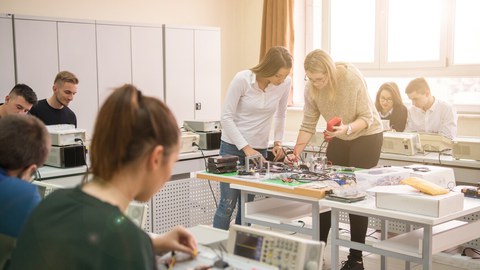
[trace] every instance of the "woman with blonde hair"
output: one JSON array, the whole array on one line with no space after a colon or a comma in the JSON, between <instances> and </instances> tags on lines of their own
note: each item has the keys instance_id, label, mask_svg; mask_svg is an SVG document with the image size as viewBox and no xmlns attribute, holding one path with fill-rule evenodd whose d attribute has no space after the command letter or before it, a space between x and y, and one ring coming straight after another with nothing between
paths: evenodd
<instances>
[{"instance_id":1,"label":"woman with blonde hair","mask_svg":"<svg viewBox=\"0 0 480 270\"><path fill-rule=\"evenodd\" d=\"M178 158L180 137L176 121L172 113L164 103L157 99L144 96L133 85L124 85L113 92L107 99L98 113L90 149L92 180L75 188L57 190L47 197L34 211L21 234L12 258L12 269L156 269L155 254L173 250L196 254L196 242L192 235L180 226L158 237L151 237L143 231L124 214L131 200L148 201L170 179L173 166Z\"/></svg>"},{"instance_id":2,"label":"woman with blonde hair","mask_svg":"<svg viewBox=\"0 0 480 270\"><path fill-rule=\"evenodd\" d=\"M305 88L305 96L304 115L293 153L286 157L285 162L290 163L298 158L315 132L318 120L322 115L327 122L336 117L341 118L341 123L332 130L325 130L325 137L329 141L326 152L327 159L334 165L361 168L371 168L377 165L383 140L383 131L379 115L367 91L363 76L357 68L350 63L335 63L326 52L318 49L311 52L305 57L304 66L307 81ZM349 215L350 221L351 239L356 242L365 243L366 232L368 225L368 217ZM342 270L352 269L359 270L363 269L362 251L351 249L348 259L342 266ZM331 212L320 213L320 240L326 242L331 224Z\"/></svg>"}]
</instances>

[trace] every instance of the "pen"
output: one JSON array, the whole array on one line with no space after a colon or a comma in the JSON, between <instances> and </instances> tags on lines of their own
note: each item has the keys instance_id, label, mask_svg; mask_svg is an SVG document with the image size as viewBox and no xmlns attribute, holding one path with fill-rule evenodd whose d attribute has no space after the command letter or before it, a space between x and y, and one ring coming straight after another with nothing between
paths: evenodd
<instances>
[{"instance_id":1,"label":"pen","mask_svg":"<svg viewBox=\"0 0 480 270\"><path fill-rule=\"evenodd\" d=\"M173 267L176 261L176 258L175 251L172 251L171 253L171 257L170 262L168 268L168 270L174 269L173 268Z\"/></svg>"}]
</instances>

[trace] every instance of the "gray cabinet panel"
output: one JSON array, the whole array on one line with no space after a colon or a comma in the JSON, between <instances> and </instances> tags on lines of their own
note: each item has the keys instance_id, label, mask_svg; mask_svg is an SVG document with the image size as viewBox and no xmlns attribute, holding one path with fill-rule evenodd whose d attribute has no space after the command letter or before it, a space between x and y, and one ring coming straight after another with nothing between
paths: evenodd
<instances>
[{"instance_id":1,"label":"gray cabinet panel","mask_svg":"<svg viewBox=\"0 0 480 270\"><path fill-rule=\"evenodd\" d=\"M194 70L194 50L193 46L194 40L194 33L193 29L181 28L173 28L165 27L165 100L168 106L172 109L180 128L183 124L183 120L190 120L194 119L194 81L195 77Z\"/></svg>"},{"instance_id":2,"label":"gray cabinet panel","mask_svg":"<svg viewBox=\"0 0 480 270\"><path fill-rule=\"evenodd\" d=\"M59 64L60 70L67 70L75 74L79 80L78 91L74 99L70 104L70 108L77 114L77 126L87 130L87 137L90 138L92 134L94 124L98 109L97 82L96 53L96 47L95 24L90 23L58 22L58 28Z\"/></svg>"},{"instance_id":3,"label":"gray cabinet panel","mask_svg":"<svg viewBox=\"0 0 480 270\"><path fill-rule=\"evenodd\" d=\"M201 108L195 110L195 120L219 120L221 112L221 66L220 29L195 29L195 103L201 104Z\"/></svg>"},{"instance_id":4,"label":"gray cabinet panel","mask_svg":"<svg viewBox=\"0 0 480 270\"><path fill-rule=\"evenodd\" d=\"M15 83L14 56L13 39L12 22L11 18L2 16L0 19L0 69L0 103L3 103L5 98L13 87Z\"/></svg>"},{"instance_id":5,"label":"gray cabinet panel","mask_svg":"<svg viewBox=\"0 0 480 270\"><path fill-rule=\"evenodd\" d=\"M132 74L132 78L133 84L137 86L142 92L145 95L153 96L162 100L164 99L163 74L163 29L160 27L149 27L131 26Z\"/></svg>"},{"instance_id":6,"label":"gray cabinet panel","mask_svg":"<svg viewBox=\"0 0 480 270\"><path fill-rule=\"evenodd\" d=\"M118 25L107 25L97 24L97 54L98 76L98 85L99 105L101 106L113 89L128 83L132 83L131 59L130 32L130 26Z\"/></svg>"},{"instance_id":7,"label":"gray cabinet panel","mask_svg":"<svg viewBox=\"0 0 480 270\"><path fill-rule=\"evenodd\" d=\"M15 39L18 82L28 84L36 93L39 99L49 98L52 94L52 88L54 79L59 70L58 65L57 30L57 23L54 21L48 21L24 19L15 19Z\"/></svg>"}]
</instances>

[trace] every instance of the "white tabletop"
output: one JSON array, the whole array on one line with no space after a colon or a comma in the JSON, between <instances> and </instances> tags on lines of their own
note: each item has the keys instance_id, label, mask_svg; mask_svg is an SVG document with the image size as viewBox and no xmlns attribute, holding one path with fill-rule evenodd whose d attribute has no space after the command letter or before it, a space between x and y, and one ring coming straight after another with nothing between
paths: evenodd
<instances>
[{"instance_id":1,"label":"white tabletop","mask_svg":"<svg viewBox=\"0 0 480 270\"><path fill-rule=\"evenodd\" d=\"M365 200L353 203L345 203L324 199L319 203L322 205L341 210L350 211L354 211L358 213L363 213L367 215L379 216L383 217L412 222L430 225L436 225L467 215L480 211L480 200L472 198L465 198L463 211L459 211L451 214L440 217L432 217L421 215L391 210L377 208L375 205L375 198L370 196Z\"/></svg>"}]
</instances>

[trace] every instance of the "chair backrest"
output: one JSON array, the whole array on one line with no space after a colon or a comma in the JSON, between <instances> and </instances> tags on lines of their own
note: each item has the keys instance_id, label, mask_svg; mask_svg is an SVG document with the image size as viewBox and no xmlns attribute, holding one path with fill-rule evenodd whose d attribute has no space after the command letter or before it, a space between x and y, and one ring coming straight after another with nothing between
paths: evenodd
<instances>
[{"instance_id":1,"label":"chair backrest","mask_svg":"<svg viewBox=\"0 0 480 270\"><path fill-rule=\"evenodd\" d=\"M10 260L13 249L15 247L16 239L10 236L3 234L0 233L0 270L7 269L8 264Z\"/></svg>"},{"instance_id":2,"label":"chair backrest","mask_svg":"<svg viewBox=\"0 0 480 270\"><path fill-rule=\"evenodd\" d=\"M136 225L143 229L147 220L148 203L142 203L133 201L127 206L126 216L130 218Z\"/></svg>"},{"instance_id":3,"label":"chair backrest","mask_svg":"<svg viewBox=\"0 0 480 270\"><path fill-rule=\"evenodd\" d=\"M137 225L141 228L144 228L145 223L147 219L148 203L143 203L132 201L129 205L125 214L128 217ZM38 186L39 192L42 198L45 198L49 194L57 189L65 188L64 187L44 181L33 181L32 183Z\"/></svg>"}]
</instances>

